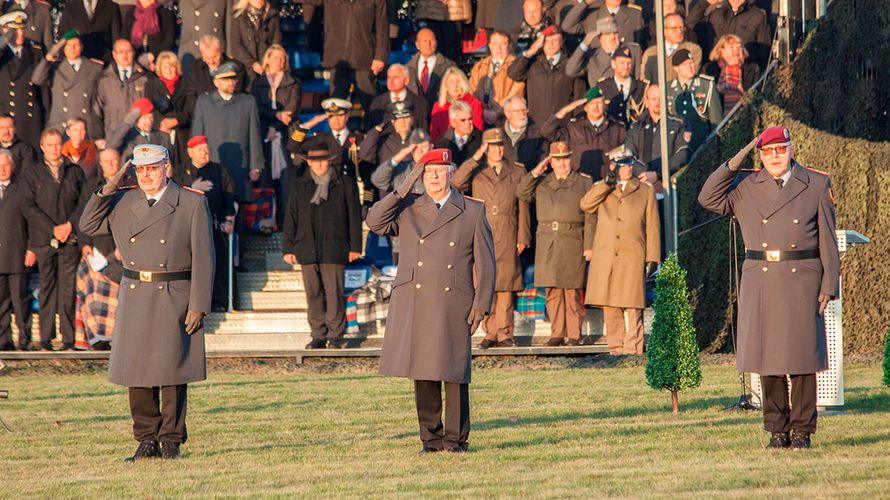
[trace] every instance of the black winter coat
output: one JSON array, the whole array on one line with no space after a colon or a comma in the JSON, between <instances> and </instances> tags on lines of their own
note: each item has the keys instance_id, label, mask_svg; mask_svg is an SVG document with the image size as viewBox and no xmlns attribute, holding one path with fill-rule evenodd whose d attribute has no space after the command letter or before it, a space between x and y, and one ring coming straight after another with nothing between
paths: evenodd
<instances>
[{"instance_id":1,"label":"black winter coat","mask_svg":"<svg viewBox=\"0 0 890 500\"><path fill-rule=\"evenodd\" d=\"M27 223L25 219L26 188L21 180L13 180L5 190L3 198L0 202L0 274L14 274L27 273L28 271L24 264L25 253L29 248Z\"/></svg>"},{"instance_id":2,"label":"black winter coat","mask_svg":"<svg viewBox=\"0 0 890 500\"><path fill-rule=\"evenodd\" d=\"M253 25L247 13L243 12L233 19L228 51L233 58L245 66L251 76L251 80L257 76L252 71L252 64L261 63L263 55L267 48L272 45L281 43L280 17L278 11L267 4L265 14L259 24L258 28Z\"/></svg>"},{"instance_id":3,"label":"black winter coat","mask_svg":"<svg viewBox=\"0 0 890 500\"><path fill-rule=\"evenodd\" d=\"M316 188L310 172L307 168L304 173L295 180L290 192L284 219L282 246L282 254L295 254L300 264L328 263L345 265L348 261L348 252L362 252L361 211L355 183L349 180L345 181L335 172L331 181L327 200L318 205L310 203Z\"/></svg>"}]
</instances>

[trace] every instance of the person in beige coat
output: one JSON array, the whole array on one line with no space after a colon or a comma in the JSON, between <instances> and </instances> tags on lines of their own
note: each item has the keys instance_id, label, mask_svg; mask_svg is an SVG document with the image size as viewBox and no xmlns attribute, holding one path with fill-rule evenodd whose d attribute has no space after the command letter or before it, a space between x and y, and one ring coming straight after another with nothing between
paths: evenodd
<instances>
[{"instance_id":1,"label":"person in beige coat","mask_svg":"<svg viewBox=\"0 0 890 500\"><path fill-rule=\"evenodd\" d=\"M463 192L470 188L471 195L485 202L486 216L493 233L497 272L493 313L486 318L482 325L486 335L478 347L485 349L492 347L513 347L514 313L514 292L522 290L523 286L521 266L519 256L531 243L531 230L529 204L516 198L516 189L526 170L522 164L509 162L504 156L504 135L502 129L489 129L483 133L483 144L472 157L464 162L453 175L452 184L458 190Z\"/></svg>"},{"instance_id":2,"label":"person in beige coat","mask_svg":"<svg viewBox=\"0 0 890 500\"><path fill-rule=\"evenodd\" d=\"M585 315L582 294L585 278L585 266L592 256L593 232L595 220L592 214L585 214L580 207L580 200L590 188L593 182L589 175L573 170L571 163L572 152L566 142L555 142L550 145L550 154L524 176L517 187L517 197L524 202L535 202L538 224L536 235L534 285L546 289L546 307L551 323L551 338L546 342L546 346L581 345L581 324ZM548 166L552 167L552 172L545 175Z\"/></svg>"},{"instance_id":3,"label":"person in beige coat","mask_svg":"<svg viewBox=\"0 0 890 500\"><path fill-rule=\"evenodd\" d=\"M645 306L645 277L655 272L660 258L660 233L658 209L654 188L633 175L634 164L631 157L612 161L611 169L604 179L593 185L579 202L582 210L597 217L596 231L594 237L585 300L586 304L603 308L607 342L610 354L643 354L643 310ZM589 336L584 343L591 343Z\"/></svg>"},{"instance_id":4,"label":"person in beige coat","mask_svg":"<svg viewBox=\"0 0 890 500\"><path fill-rule=\"evenodd\" d=\"M380 374L413 379L423 453L440 451L463 452L468 450L469 422L469 387L471 360L471 337L491 308L496 281L494 245L482 202L463 196L451 187L454 164L451 150L439 148L424 155L397 189L371 207L366 222L370 230L381 236L399 236L401 250L398 271L393 285L380 363ZM414 184L423 175L424 195L411 194ZM442 381L447 402L444 426L442 420Z\"/></svg>"},{"instance_id":5,"label":"person in beige coat","mask_svg":"<svg viewBox=\"0 0 890 500\"><path fill-rule=\"evenodd\" d=\"M504 116L503 105L506 100L515 95L524 96L525 90L525 82L516 82L508 76L507 70L515 58L510 49L510 39L507 33L500 31L495 31L490 35L488 44L490 55L477 62L470 71L469 83L471 92L484 106L483 116L486 125L493 125L502 122Z\"/></svg>"}]
</instances>

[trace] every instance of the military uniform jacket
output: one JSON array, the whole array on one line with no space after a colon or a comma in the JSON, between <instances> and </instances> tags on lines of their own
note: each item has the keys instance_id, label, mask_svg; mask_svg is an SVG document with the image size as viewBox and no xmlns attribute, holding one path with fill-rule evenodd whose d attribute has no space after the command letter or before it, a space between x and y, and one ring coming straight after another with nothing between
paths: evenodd
<instances>
[{"instance_id":1,"label":"military uniform jacket","mask_svg":"<svg viewBox=\"0 0 890 500\"><path fill-rule=\"evenodd\" d=\"M28 230L25 214L26 192L21 181L13 180L6 188L3 197L0 201L0 275L28 273L28 269L24 264L25 253L29 249Z\"/></svg>"},{"instance_id":2,"label":"military uniform jacket","mask_svg":"<svg viewBox=\"0 0 890 500\"><path fill-rule=\"evenodd\" d=\"M643 53L642 60L640 64L640 77L645 80L651 82L655 82L659 81L657 70L657 45L652 45ZM677 46L676 50L683 49L689 50L692 55L697 72L701 66L702 56L702 49L698 44L688 41L684 41ZM670 55L666 59L666 74L667 81L671 81L677 77Z\"/></svg>"},{"instance_id":3,"label":"military uniform jacket","mask_svg":"<svg viewBox=\"0 0 890 500\"><path fill-rule=\"evenodd\" d=\"M698 75L689 82L688 89L684 90L678 79L674 79L667 90L667 101L669 114L684 120L688 129L695 138L692 142L700 144L723 119L722 105L713 78L707 75Z\"/></svg>"},{"instance_id":4,"label":"military uniform jacket","mask_svg":"<svg viewBox=\"0 0 890 500\"><path fill-rule=\"evenodd\" d=\"M619 92L618 85L614 77L605 77L597 83L607 103L607 114L618 122L627 127L641 114L644 109L644 97L646 86L644 82L635 79L631 77L626 98L623 93Z\"/></svg>"},{"instance_id":5,"label":"military uniform jacket","mask_svg":"<svg viewBox=\"0 0 890 500\"><path fill-rule=\"evenodd\" d=\"M472 308L489 313L493 299L496 279L493 240L482 203L465 197L454 190L440 210L428 195L411 195L403 200L395 193L389 194L372 207L366 220L370 230L381 236L398 236L401 241L400 261L393 285L380 364L380 374L414 379L464 383L470 383L471 339L467 318Z\"/></svg>"},{"instance_id":6,"label":"military uniform jacket","mask_svg":"<svg viewBox=\"0 0 890 500\"><path fill-rule=\"evenodd\" d=\"M452 180L454 187L460 191L465 191L469 187L473 197L481 200L485 203L486 218L489 223L494 239L494 246L497 268L496 291L518 291L523 289L522 269L516 247L519 243L531 247L531 230L529 204L516 198L516 188L526 173L524 166L503 160L499 175L487 162L480 164L471 157L463 163L454 174Z\"/></svg>"},{"instance_id":7,"label":"military uniform jacket","mask_svg":"<svg viewBox=\"0 0 890 500\"><path fill-rule=\"evenodd\" d=\"M566 72L569 77L586 77L589 87L595 86L603 78L609 78L613 76L614 72L611 67L611 54L598 48L585 50L579 45L573 52L566 65ZM630 42L625 44L630 49L632 57L632 70L631 77L640 78L641 47L637 44Z\"/></svg>"},{"instance_id":8,"label":"military uniform jacket","mask_svg":"<svg viewBox=\"0 0 890 500\"><path fill-rule=\"evenodd\" d=\"M203 327L190 336L185 331L184 322L188 309L209 314L215 263L209 210L204 196L195 191L183 188L171 181L160 199L150 208L144 193L136 187L104 198L95 193L87 203L80 221L81 230L92 236L112 233L125 268L137 271L170 272L191 270L191 279L162 282L146 282L123 276L120 287L108 377L110 382L129 387L152 387L185 384L206 379L204 335Z\"/></svg>"},{"instance_id":9,"label":"military uniform jacket","mask_svg":"<svg viewBox=\"0 0 890 500\"><path fill-rule=\"evenodd\" d=\"M174 169L173 179L182 186L191 186L197 179L210 180L214 186L203 194L207 200L215 230L220 223L224 222L226 216L236 214L235 202L236 196L234 182L226 169L218 164L210 162L200 168L196 167L190 162L185 166Z\"/></svg>"},{"instance_id":10,"label":"military uniform jacket","mask_svg":"<svg viewBox=\"0 0 890 500\"><path fill-rule=\"evenodd\" d=\"M77 164L63 163L60 169L60 180L56 182L46 165L41 160L32 164L22 171L18 182L22 182L26 201L24 210L28 223L30 240L34 248L43 251L52 251L50 241L54 239L53 230L55 226L70 222L73 230L77 224L77 209L84 181L84 172Z\"/></svg>"},{"instance_id":11,"label":"military uniform jacket","mask_svg":"<svg viewBox=\"0 0 890 500\"><path fill-rule=\"evenodd\" d=\"M25 29L25 35L27 39L37 44L47 50L53 45L53 30L54 24L49 3L42 0L28 0L26 8L22 9L18 3L13 0L8 0L3 3L2 14L18 10L22 10L28 14L28 19Z\"/></svg>"},{"instance_id":12,"label":"military uniform jacket","mask_svg":"<svg viewBox=\"0 0 890 500\"><path fill-rule=\"evenodd\" d=\"M0 113L6 113L13 117L17 136L30 145L37 147L44 122L44 100L43 89L31 82L31 74L38 61L43 59L43 52L26 40L21 49L21 57L16 57L8 45L0 54L0 92L4 93L0 101Z\"/></svg>"},{"instance_id":13,"label":"military uniform jacket","mask_svg":"<svg viewBox=\"0 0 890 500\"><path fill-rule=\"evenodd\" d=\"M587 174L571 171L566 179L560 181L552 171L535 179L530 172L524 176L517 188L517 197L522 201L535 204L538 224L536 232L534 282L536 287L551 287L567 289L580 289L584 287L586 262L583 256L583 251L592 247L593 242L595 218L590 214L585 214L580 207L580 200L590 188L593 182Z\"/></svg>"},{"instance_id":14,"label":"military uniform jacket","mask_svg":"<svg viewBox=\"0 0 890 500\"><path fill-rule=\"evenodd\" d=\"M185 63L187 59L196 60L200 59L199 42L201 37L205 35L211 35L219 38L222 43L223 52L227 51L227 43L232 21L232 3L225 0L179 0L179 10L182 28L179 43L179 58Z\"/></svg>"},{"instance_id":15,"label":"military uniform jacket","mask_svg":"<svg viewBox=\"0 0 890 500\"><path fill-rule=\"evenodd\" d=\"M85 120L89 137L100 138L105 134L98 117L93 111L97 90L97 83L102 74L103 68L101 63L82 57L79 69L75 72L73 66L65 59L51 63L44 58L40 59L33 71L31 78L34 85L43 86L49 81L51 102L47 126L62 131L67 121L73 118L81 118Z\"/></svg>"},{"instance_id":16,"label":"military uniform jacket","mask_svg":"<svg viewBox=\"0 0 890 500\"><path fill-rule=\"evenodd\" d=\"M627 181L623 190L618 186L611 188L602 181L594 184L581 200L581 209L597 217L585 297L585 304L597 306L645 309L645 262L660 262L660 232L658 206L653 186L634 177Z\"/></svg>"},{"instance_id":17,"label":"military uniform jacket","mask_svg":"<svg viewBox=\"0 0 890 500\"><path fill-rule=\"evenodd\" d=\"M644 23L640 6L632 4L626 4L620 6L614 18L618 28L621 42L634 42L641 46L646 46L646 38L648 34ZM569 10L562 21L560 27L564 32L579 35L596 31L596 24L598 19L612 16L605 6L595 10L590 9L586 2L581 1ZM599 47L599 41L596 37L591 45L595 48Z\"/></svg>"},{"instance_id":18,"label":"military uniform jacket","mask_svg":"<svg viewBox=\"0 0 890 500\"><path fill-rule=\"evenodd\" d=\"M792 174L781 190L767 171L736 173L722 165L709 176L699 194L698 201L704 208L722 215L734 215L738 220L746 248L761 251L819 249L819 258L776 262L745 260L742 266L738 310L737 368L741 371L764 375L811 374L828 367L824 321L818 314L818 294L838 297L840 264L835 229L835 216L830 179L827 175L792 162Z\"/></svg>"},{"instance_id":19,"label":"military uniform jacket","mask_svg":"<svg viewBox=\"0 0 890 500\"><path fill-rule=\"evenodd\" d=\"M656 172L660 179L662 174L660 152L660 141L658 128L659 123L653 121L648 110L644 110L638 119L629 126L625 141L625 147L634 157L645 165L647 170ZM669 167L670 172L674 173L688 162L690 152L685 125L682 120L669 116L666 121L668 125L668 140L670 148Z\"/></svg>"},{"instance_id":20,"label":"military uniform jacket","mask_svg":"<svg viewBox=\"0 0 890 500\"><path fill-rule=\"evenodd\" d=\"M101 121L104 138L112 133L116 125L120 124L137 98L145 97L145 90L149 75L134 61L127 82L122 82L117 65L112 63L104 70L99 80L96 96L93 105L93 111Z\"/></svg>"},{"instance_id":21,"label":"military uniform jacket","mask_svg":"<svg viewBox=\"0 0 890 500\"><path fill-rule=\"evenodd\" d=\"M608 117L598 126L593 125L585 116L576 120L567 116L560 120L554 114L545 123L541 130L544 137L550 142L563 141L568 142L573 153L572 158L572 169L581 171L591 177L594 181L602 179L606 172L609 164L607 152L625 143L626 129L621 124Z\"/></svg>"}]
</instances>

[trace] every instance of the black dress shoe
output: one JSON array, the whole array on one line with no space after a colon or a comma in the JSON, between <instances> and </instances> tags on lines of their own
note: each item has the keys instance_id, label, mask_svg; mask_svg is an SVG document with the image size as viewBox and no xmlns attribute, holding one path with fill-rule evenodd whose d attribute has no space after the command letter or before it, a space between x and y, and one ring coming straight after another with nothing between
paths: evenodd
<instances>
[{"instance_id":1,"label":"black dress shoe","mask_svg":"<svg viewBox=\"0 0 890 500\"><path fill-rule=\"evenodd\" d=\"M810 433L802 431L792 430L790 442L790 447L795 450L802 449L809 449L811 445Z\"/></svg>"},{"instance_id":2,"label":"black dress shoe","mask_svg":"<svg viewBox=\"0 0 890 500\"><path fill-rule=\"evenodd\" d=\"M39 345L40 349L40 351L47 351L51 352L54 350L52 344L50 343L45 343L41 342Z\"/></svg>"},{"instance_id":3,"label":"black dress shoe","mask_svg":"<svg viewBox=\"0 0 890 500\"><path fill-rule=\"evenodd\" d=\"M469 448L467 443L463 443L459 445L458 446L446 448L446 451L450 453L467 453Z\"/></svg>"},{"instance_id":4,"label":"black dress shoe","mask_svg":"<svg viewBox=\"0 0 890 500\"><path fill-rule=\"evenodd\" d=\"M111 346L110 342L106 341L98 341L92 345L91 349L95 351L109 351L111 350Z\"/></svg>"},{"instance_id":5,"label":"black dress shoe","mask_svg":"<svg viewBox=\"0 0 890 500\"><path fill-rule=\"evenodd\" d=\"M157 441L142 441L138 446L133 456L125 458L123 462L132 463L137 460L160 457L159 449Z\"/></svg>"},{"instance_id":6,"label":"black dress shoe","mask_svg":"<svg viewBox=\"0 0 890 500\"><path fill-rule=\"evenodd\" d=\"M577 346L581 345L581 339L569 339L566 341L566 345L569 346Z\"/></svg>"},{"instance_id":7,"label":"black dress shoe","mask_svg":"<svg viewBox=\"0 0 890 500\"><path fill-rule=\"evenodd\" d=\"M484 339L479 343L478 347L481 349L487 349L498 346L497 345L497 340Z\"/></svg>"},{"instance_id":8,"label":"black dress shoe","mask_svg":"<svg viewBox=\"0 0 890 500\"><path fill-rule=\"evenodd\" d=\"M590 336L586 336L581 340L580 344L586 346L594 345L595 343L594 337Z\"/></svg>"},{"instance_id":9,"label":"black dress shoe","mask_svg":"<svg viewBox=\"0 0 890 500\"><path fill-rule=\"evenodd\" d=\"M13 351L17 350L14 343L10 343L6 344L0 345L0 351Z\"/></svg>"},{"instance_id":10,"label":"black dress shoe","mask_svg":"<svg viewBox=\"0 0 890 500\"><path fill-rule=\"evenodd\" d=\"M180 443L167 441L161 442L160 457L163 459L176 459L180 457Z\"/></svg>"},{"instance_id":11,"label":"black dress shoe","mask_svg":"<svg viewBox=\"0 0 890 500\"><path fill-rule=\"evenodd\" d=\"M500 348L510 348L515 347L515 343L513 339L507 339L497 343L497 347Z\"/></svg>"},{"instance_id":12,"label":"black dress shoe","mask_svg":"<svg viewBox=\"0 0 890 500\"><path fill-rule=\"evenodd\" d=\"M304 347L307 349L323 349L327 347L327 340L323 339L314 338L314 339Z\"/></svg>"},{"instance_id":13,"label":"black dress shoe","mask_svg":"<svg viewBox=\"0 0 890 500\"><path fill-rule=\"evenodd\" d=\"M791 442L789 438L789 434L786 432L773 432L770 440L766 448L771 449L789 448Z\"/></svg>"},{"instance_id":14,"label":"black dress shoe","mask_svg":"<svg viewBox=\"0 0 890 500\"><path fill-rule=\"evenodd\" d=\"M564 339L562 338L550 338L544 345L544 346L549 347L555 347L564 345Z\"/></svg>"},{"instance_id":15,"label":"black dress shoe","mask_svg":"<svg viewBox=\"0 0 890 500\"><path fill-rule=\"evenodd\" d=\"M424 447L417 453L422 455L425 454L436 453L442 451L440 448L430 447L426 445L422 446Z\"/></svg>"},{"instance_id":16,"label":"black dress shoe","mask_svg":"<svg viewBox=\"0 0 890 500\"><path fill-rule=\"evenodd\" d=\"M346 347L347 343L345 339L339 338L334 339L327 340L327 347L331 349L342 349Z\"/></svg>"}]
</instances>

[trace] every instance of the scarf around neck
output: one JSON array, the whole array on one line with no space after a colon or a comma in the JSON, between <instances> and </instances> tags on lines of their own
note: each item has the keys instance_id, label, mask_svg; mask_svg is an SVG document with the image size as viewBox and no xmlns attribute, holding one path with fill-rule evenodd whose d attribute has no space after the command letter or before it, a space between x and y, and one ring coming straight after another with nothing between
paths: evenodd
<instances>
[{"instance_id":1,"label":"scarf around neck","mask_svg":"<svg viewBox=\"0 0 890 500\"><path fill-rule=\"evenodd\" d=\"M318 176L310 170L309 173L316 186L315 192L310 200L310 203L318 205L327 200L329 192L329 186L332 179L332 175L333 171L330 167L327 172L322 176Z\"/></svg>"},{"instance_id":2,"label":"scarf around neck","mask_svg":"<svg viewBox=\"0 0 890 500\"><path fill-rule=\"evenodd\" d=\"M176 84L181 77L178 75L172 79L168 79L159 75L159 78L164 84L167 89L168 93L172 95Z\"/></svg>"},{"instance_id":3,"label":"scarf around neck","mask_svg":"<svg viewBox=\"0 0 890 500\"><path fill-rule=\"evenodd\" d=\"M130 40L135 47L142 47L144 38L151 35L159 33L159 17L157 11L160 5L156 2L149 6L144 8L138 0L135 2L134 19Z\"/></svg>"}]
</instances>

